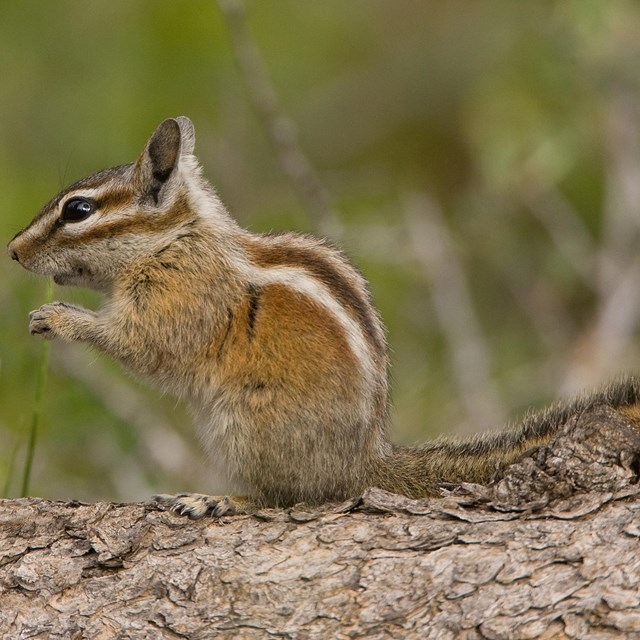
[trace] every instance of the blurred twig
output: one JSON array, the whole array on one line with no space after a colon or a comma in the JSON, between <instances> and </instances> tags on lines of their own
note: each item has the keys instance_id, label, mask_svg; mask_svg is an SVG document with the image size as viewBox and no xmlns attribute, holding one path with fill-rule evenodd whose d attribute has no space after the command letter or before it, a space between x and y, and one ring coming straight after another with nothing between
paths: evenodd
<instances>
[{"instance_id":1,"label":"blurred twig","mask_svg":"<svg viewBox=\"0 0 640 640\"><path fill-rule=\"evenodd\" d=\"M341 236L341 225L331 204L329 194L322 184L315 170L300 147L295 123L283 112L263 59L248 26L243 0L217 0L226 22L236 62L247 89L251 103L278 158L282 168L316 228L325 235L335 238Z\"/></svg>"},{"instance_id":2,"label":"blurred twig","mask_svg":"<svg viewBox=\"0 0 640 640\"><path fill-rule=\"evenodd\" d=\"M605 165L605 192L602 229L602 241L598 257L599 261L599 287L604 298L611 286L626 268L637 252L638 239L640 235L640 111L637 104L637 96L625 88L616 88L611 94L606 105L604 130L606 150Z\"/></svg>"},{"instance_id":3,"label":"blurred twig","mask_svg":"<svg viewBox=\"0 0 640 640\"><path fill-rule=\"evenodd\" d=\"M505 421L505 412L491 379L490 352L475 313L464 270L454 250L453 243L438 203L430 197L422 194L407 196L405 206L405 220L414 253L431 285L436 315L450 350L454 376L461 402L465 408L469 423L473 428L502 425Z\"/></svg>"},{"instance_id":4,"label":"blurred twig","mask_svg":"<svg viewBox=\"0 0 640 640\"><path fill-rule=\"evenodd\" d=\"M595 272L596 264L596 244L580 217L571 204L553 184L543 188L537 188L527 185L521 192L523 196L525 205L546 230L560 253L571 266L577 275L581 277L584 285L593 290L597 287Z\"/></svg>"},{"instance_id":5,"label":"blurred twig","mask_svg":"<svg viewBox=\"0 0 640 640\"><path fill-rule=\"evenodd\" d=\"M498 277L527 318L528 326L533 329L537 338L545 347L548 353L557 353L576 331L575 319L562 297L555 292L545 277L538 274L533 274L527 269L520 270L520 265L512 263L500 263L489 255L488 259Z\"/></svg>"},{"instance_id":6,"label":"blurred twig","mask_svg":"<svg viewBox=\"0 0 640 640\"><path fill-rule=\"evenodd\" d=\"M624 88L616 88L609 97L606 111L605 140L607 151L605 192L602 239L596 257L597 270L594 278L598 299L594 324L577 341L578 348L565 376L564 388L571 392L582 387L595 385L621 368L625 353L632 344L633 334L640 321L640 260L637 249L640 238L640 130L638 125L640 114L635 97Z\"/></svg>"}]
</instances>

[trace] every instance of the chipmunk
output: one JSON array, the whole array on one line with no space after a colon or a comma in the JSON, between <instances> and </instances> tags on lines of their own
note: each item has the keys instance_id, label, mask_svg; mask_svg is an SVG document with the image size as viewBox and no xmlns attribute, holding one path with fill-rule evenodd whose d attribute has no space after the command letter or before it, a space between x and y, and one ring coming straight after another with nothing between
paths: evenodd
<instances>
[{"instance_id":1,"label":"chipmunk","mask_svg":"<svg viewBox=\"0 0 640 640\"><path fill-rule=\"evenodd\" d=\"M487 482L495 472L547 440L570 415L599 403L626 408L637 423L640 383L631 378L590 397L527 417L518 429L463 441L438 440L417 449L394 446L388 438L389 418L388 359L385 331L364 279L343 253L322 239L294 233L255 234L241 228L229 214L202 173L194 154L195 128L186 116L162 121L135 162L100 171L71 185L50 201L8 245L9 255L30 271L53 278L57 284L88 287L103 292L107 302L96 312L61 302L49 303L30 313L29 331L48 339L84 342L116 359L134 373L189 403L204 447L216 463L223 466L230 481L246 493L245 499L197 494L159 495L158 500L180 513L195 517L247 512L263 506L286 507L302 501L312 504L355 497L370 485L415 498L437 494L439 483Z\"/></svg>"}]
</instances>

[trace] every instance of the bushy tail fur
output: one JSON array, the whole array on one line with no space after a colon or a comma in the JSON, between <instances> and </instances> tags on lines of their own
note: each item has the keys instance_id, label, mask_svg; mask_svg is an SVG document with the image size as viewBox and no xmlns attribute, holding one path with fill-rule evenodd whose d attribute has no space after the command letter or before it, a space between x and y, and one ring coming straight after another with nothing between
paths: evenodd
<instances>
[{"instance_id":1,"label":"bushy tail fur","mask_svg":"<svg viewBox=\"0 0 640 640\"><path fill-rule=\"evenodd\" d=\"M584 395L566 403L558 402L543 410L528 413L516 427L493 433L480 434L468 439L438 439L426 445L414 448L394 446L391 454L380 467L371 484L387 490L416 498L438 494L439 484L464 482L487 483L498 470L518 460L526 451L546 443L552 436L569 418L601 405L621 410L631 422L640 428L640 379L633 377L625 377L593 393Z\"/></svg>"}]
</instances>

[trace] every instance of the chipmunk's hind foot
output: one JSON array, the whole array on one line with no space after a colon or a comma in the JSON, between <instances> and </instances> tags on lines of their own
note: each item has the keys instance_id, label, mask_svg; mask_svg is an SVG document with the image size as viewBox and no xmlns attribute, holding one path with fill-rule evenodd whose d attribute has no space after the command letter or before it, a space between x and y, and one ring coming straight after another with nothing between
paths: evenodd
<instances>
[{"instance_id":1,"label":"chipmunk's hind foot","mask_svg":"<svg viewBox=\"0 0 640 640\"><path fill-rule=\"evenodd\" d=\"M153 500L172 511L181 515L187 516L192 519L198 519L208 514L218 517L237 514L247 513L247 499L242 497L220 496L212 496L195 493L181 493L175 495L165 494L161 494L153 496Z\"/></svg>"}]
</instances>

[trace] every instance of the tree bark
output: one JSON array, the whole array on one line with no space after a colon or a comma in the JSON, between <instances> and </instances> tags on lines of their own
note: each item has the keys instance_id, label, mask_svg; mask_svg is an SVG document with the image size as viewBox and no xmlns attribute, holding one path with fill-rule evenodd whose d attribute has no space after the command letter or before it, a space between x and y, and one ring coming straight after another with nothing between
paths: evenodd
<instances>
[{"instance_id":1,"label":"tree bark","mask_svg":"<svg viewBox=\"0 0 640 640\"><path fill-rule=\"evenodd\" d=\"M63 503L34 499L0 501L0 632L3 638L135 638L241 638L438 638L640 638L640 506L638 481L640 436L615 410L600 408L569 420L554 439L499 474L489 486L467 485L445 488L441 499L411 500L372 488L357 499L338 505L263 511L255 515L191 521L150 504Z\"/></svg>"}]
</instances>

